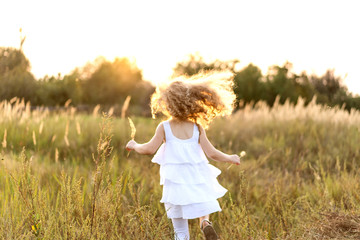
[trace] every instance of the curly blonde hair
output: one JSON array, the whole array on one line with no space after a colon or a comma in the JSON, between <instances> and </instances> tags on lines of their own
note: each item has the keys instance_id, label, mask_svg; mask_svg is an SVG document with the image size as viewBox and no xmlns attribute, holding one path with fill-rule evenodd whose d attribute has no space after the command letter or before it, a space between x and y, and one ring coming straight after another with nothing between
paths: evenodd
<instances>
[{"instance_id":1,"label":"curly blonde hair","mask_svg":"<svg viewBox=\"0 0 360 240\"><path fill-rule=\"evenodd\" d=\"M206 128L215 117L220 116L228 115L232 113L236 96L233 91L233 73L229 71L210 71L200 73L191 77L181 76L174 79L171 82L163 84L157 87L155 92L151 98L151 104L152 116L155 118L156 113L162 113L169 118L173 117L180 120L189 120Z\"/></svg>"}]
</instances>

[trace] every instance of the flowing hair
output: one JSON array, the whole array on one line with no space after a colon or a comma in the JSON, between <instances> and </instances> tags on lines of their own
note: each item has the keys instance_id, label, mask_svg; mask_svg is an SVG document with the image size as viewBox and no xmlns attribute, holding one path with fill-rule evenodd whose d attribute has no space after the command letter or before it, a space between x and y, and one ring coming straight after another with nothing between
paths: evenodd
<instances>
[{"instance_id":1,"label":"flowing hair","mask_svg":"<svg viewBox=\"0 0 360 240\"><path fill-rule=\"evenodd\" d=\"M233 73L229 71L209 71L190 76L180 76L167 83L165 83L157 87L151 98L151 108L153 119L157 113L162 113L169 118L172 117L182 120L189 120L206 128L208 127L212 120L218 116L230 115L233 110L236 97L233 91Z\"/></svg>"}]
</instances>

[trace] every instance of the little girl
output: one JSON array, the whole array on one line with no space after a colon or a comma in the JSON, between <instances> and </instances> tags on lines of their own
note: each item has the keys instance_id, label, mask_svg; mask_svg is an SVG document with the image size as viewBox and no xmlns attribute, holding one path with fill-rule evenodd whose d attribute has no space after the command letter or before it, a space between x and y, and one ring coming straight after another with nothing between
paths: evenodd
<instances>
[{"instance_id":1,"label":"little girl","mask_svg":"<svg viewBox=\"0 0 360 240\"><path fill-rule=\"evenodd\" d=\"M179 77L168 83L157 88L151 99L151 108L154 117L156 113L162 113L169 119L159 124L153 137L150 141L144 144L139 144L131 139L126 146L127 150L134 150L141 154L154 154L159 149L151 161L160 165L160 183L163 187L163 194L160 202L164 203L168 218L172 219L176 240L190 240L188 225L188 219L200 218L200 226L207 240L217 240L218 236L209 220L209 214L221 210L217 199L223 196L227 190L220 185L216 178L221 172L220 170L210 164L206 157L216 161L240 164L240 157L236 155L228 155L216 149L209 141L204 130L215 117L231 114L235 97L232 88L232 74L228 72L210 72L189 77Z\"/></svg>"}]
</instances>

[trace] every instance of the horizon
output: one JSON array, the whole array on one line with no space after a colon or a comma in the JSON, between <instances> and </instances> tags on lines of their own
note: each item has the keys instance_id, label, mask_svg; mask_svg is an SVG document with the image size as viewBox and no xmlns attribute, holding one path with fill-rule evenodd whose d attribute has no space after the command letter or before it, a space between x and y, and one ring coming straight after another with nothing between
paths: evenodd
<instances>
[{"instance_id":1,"label":"horizon","mask_svg":"<svg viewBox=\"0 0 360 240\"><path fill-rule=\"evenodd\" d=\"M303 71L321 76L329 69L335 69L335 75L341 77L350 92L360 95L360 73L354 61L360 53L360 38L355 31L357 22L360 22L360 16L356 15L355 2L340 3L331 1L303 1L289 2L280 0L270 3L266 1L225 1L220 6L216 1L180 2L155 1L151 2L141 1L126 2L108 1L103 2L95 1L59 1L55 2L37 1L29 2L20 0L5 3L5 8L10 9L0 16L1 35L0 47L19 47L20 39L19 28L26 37L23 50L31 65L31 71L36 78L61 74L66 75L76 68L84 66L88 62L93 62L97 57L102 56L111 61L117 57L126 57L143 71L143 79L154 83L164 81L170 77L177 62L183 61L191 54L199 54L207 62L217 59L224 61L234 59L240 60L239 68L252 63L259 67L264 75L272 64L281 66L287 61L293 64L293 72L298 73Z\"/></svg>"}]
</instances>

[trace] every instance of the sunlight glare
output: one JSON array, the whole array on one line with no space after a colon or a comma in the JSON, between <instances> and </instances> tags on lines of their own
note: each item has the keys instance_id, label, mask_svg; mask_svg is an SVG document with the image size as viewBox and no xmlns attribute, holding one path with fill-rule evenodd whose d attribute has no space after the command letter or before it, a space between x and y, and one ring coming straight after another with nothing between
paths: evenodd
<instances>
[{"instance_id":1,"label":"sunlight glare","mask_svg":"<svg viewBox=\"0 0 360 240\"><path fill-rule=\"evenodd\" d=\"M270 66L276 64L281 65L288 61L292 63L296 72L305 71L309 73L324 74L326 70L335 68L335 74L343 77L347 74L346 83L351 91L360 93L360 87L358 69L354 61L360 53L356 22L360 22L359 16L350 2L342 3L323 1L259 1L224 1L221 5L214 1L179 1L175 3L168 1L68 1L31 1L20 0L5 2L5 8L14 10L4 12L0 17L1 34L0 46L19 46L19 28L21 27L26 38L23 48L32 66L32 71L38 79L46 75L69 74L75 67L80 67L102 55L110 60L116 57L132 57L142 70L145 79L155 82L169 78L177 62L196 52L203 56L205 60L216 59L224 60L239 59L242 67L251 62L260 67L264 75Z\"/></svg>"}]
</instances>

